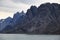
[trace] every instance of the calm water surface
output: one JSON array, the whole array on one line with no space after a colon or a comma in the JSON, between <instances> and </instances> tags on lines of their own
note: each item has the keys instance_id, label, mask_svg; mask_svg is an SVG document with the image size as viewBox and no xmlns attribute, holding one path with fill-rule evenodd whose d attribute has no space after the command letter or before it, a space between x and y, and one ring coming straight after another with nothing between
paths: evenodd
<instances>
[{"instance_id":1,"label":"calm water surface","mask_svg":"<svg viewBox=\"0 0 60 40\"><path fill-rule=\"evenodd\" d=\"M32 35L20 34L0 34L0 40L60 40L60 35Z\"/></svg>"}]
</instances>

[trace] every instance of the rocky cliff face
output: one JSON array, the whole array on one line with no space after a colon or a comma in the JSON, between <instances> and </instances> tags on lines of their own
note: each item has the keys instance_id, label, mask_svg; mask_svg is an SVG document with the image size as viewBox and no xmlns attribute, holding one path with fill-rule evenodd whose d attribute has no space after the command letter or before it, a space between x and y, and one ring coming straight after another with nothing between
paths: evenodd
<instances>
[{"instance_id":1,"label":"rocky cliff face","mask_svg":"<svg viewBox=\"0 0 60 40\"><path fill-rule=\"evenodd\" d=\"M44 3L46 4L41 4L38 8L35 6L31 6L31 8L27 10L26 14L22 16L17 19L15 17L14 21L15 19L19 22L14 22L19 24L14 25L12 30L10 29L9 28L7 32L6 28L1 32L6 33L28 33L41 34L60 34L60 4L55 3L49 4L51 3ZM18 17L18 16L17 15L17 17ZM9 31L10 30L12 31Z\"/></svg>"},{"instance_id":2,"label":"rocky cliff face","mask_svg":"<svg viewBox=\"0 0 60 40\"><path fill-rule=\"evenodd\" d=\"M12 21L13 21L11 17L8 17L8 18L1 20L0 25L1 29L0 27L0 31L4 29L7 25L12 25Z\"/></svg>"}]
</instances>

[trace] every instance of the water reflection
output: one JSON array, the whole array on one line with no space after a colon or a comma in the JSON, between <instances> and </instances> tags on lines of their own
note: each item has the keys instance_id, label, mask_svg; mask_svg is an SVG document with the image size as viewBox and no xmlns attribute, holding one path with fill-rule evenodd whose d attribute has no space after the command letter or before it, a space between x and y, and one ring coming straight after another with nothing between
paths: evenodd
<instances>
[{"instance_id":1,"label":"water reflection","mask_svg":"<svg viewBox=\"0 0 60 40\"><path fill-rule=\"evenodd\" d=\"M0 40L60 40L60 35L31 35L19 34L0 34Z\"/></svg>"}]
</instances>

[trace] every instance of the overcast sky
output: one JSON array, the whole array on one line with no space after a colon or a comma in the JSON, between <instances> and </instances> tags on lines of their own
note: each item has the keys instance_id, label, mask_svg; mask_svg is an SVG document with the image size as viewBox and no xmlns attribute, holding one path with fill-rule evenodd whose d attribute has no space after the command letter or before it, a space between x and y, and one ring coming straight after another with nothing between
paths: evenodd
<instances>
[{"instance_id":1,"label":"overcast sky","mask_svg":"<svg viewBox=\"0 0 60 40\"><path fill-rule=\"evenodd\" d=\"M40 4L48 2L53 3L59 3L60 1L58 0L0 0L0 19L4 19L8 17L9 16L13 17L13 14L17 12L17 11L21 12L23 10L25 13L27 9L30 8L31 5L34 5L38 7Z\"/></svg>"}]
</instances>

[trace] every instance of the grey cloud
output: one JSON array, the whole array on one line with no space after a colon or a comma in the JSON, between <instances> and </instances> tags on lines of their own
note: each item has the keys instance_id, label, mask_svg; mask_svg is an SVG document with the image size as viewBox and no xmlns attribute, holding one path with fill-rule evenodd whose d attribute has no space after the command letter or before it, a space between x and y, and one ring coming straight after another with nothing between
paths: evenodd
<instances>
[{"instance_id":1,"label":"grey cloud","mask_svg":"<svg viewBox=\"0 0 60 40\"><path fill-rule=\"evenodd\" d=\"M6 5L1 5L0 3L0 11L11 12L15 12L16 11L16 7L14 7ZM12 11L12 9L13 9L13 10Z\"/></svg>"},{"instance_id":2,"label":"grey cloud","mask_svg":"<svg viewBox=\"0 0 60 40\"><path fill-rule=\"evenodd\" d=\"M30 4L33 4L37 1L35 0L13 0L13 2L18 3Z\"/></svg>"},{"instance_id":3,"label":"grey cloud","mask_svg":"<svg viewBox=\"0 0 60 40\"><path fill-rule=\"evenodd\" d=\"M11 8L5 7L0 7L0 11L7 12L12 12L12 13L18 10L18 9Z\"/></svg>"},{"instance_id":4,"label":"grey cloud","mask_svg":"<svg viewBox=\"0 0 60 40\"><path fill-rule=\"evenodd\" d=\"M15 11L18 11L19 7L17 7L13 4L12 5L8 5L9 4L9 0L7 4L5 1L7 1L7 0L0 0L0 11L3 11L3 12L15 12ZM11 2L11 1L10 1ZM4 2L5 2L5 3Z\"/></svg>"}]
</instances>

